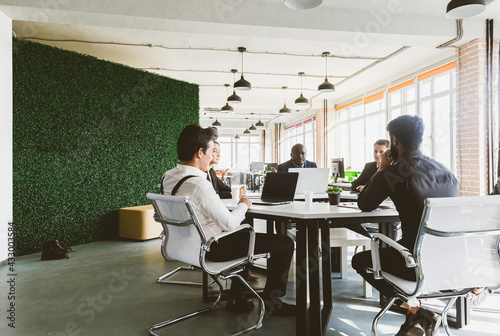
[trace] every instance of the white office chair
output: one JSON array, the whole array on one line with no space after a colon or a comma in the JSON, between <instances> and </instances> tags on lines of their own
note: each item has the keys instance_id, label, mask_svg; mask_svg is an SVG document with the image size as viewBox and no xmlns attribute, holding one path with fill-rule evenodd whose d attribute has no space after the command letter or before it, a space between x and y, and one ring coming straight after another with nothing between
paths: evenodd
<instances>
[{"instance_id":1,"label":"white office chair","mask_svg":"<svg viewBox=\"0 0 500 336\"><path fill-rule=\"evenodd\" d=\"M259 316L255 324L234 334L239 335L261 327L265 311L264 302L254 290L239 274L248 263L252 263L258 258L267 257L267 254L254 256L254 248L255 234L252 227L248 225L241 225L237 230L230 232L224 232L207 240L203 230L190 203L189 197L183 196L172 196L148 193L147 197L152 203L155 210L155 220L161 223L164 229L164 246L162 252L166 258L186 263L197 269L201 269L211 276L219 287L218 297L212 305L204 309L156 324L149 329L149 334L159 336L155 330L203 313L216 308L221 298L223 288L218 278L225 280L230 279L242 282L259 301ZM230 235L241 230L248 230L250 235L248 252L247 256L224 262L215 262L206 260L206 253L210 251L211 244L219 239Z\"/></svg>"},{"instance_id":2,"label":"white office chair","mask_svg":"<svg viewBox=\"0 0 500 336\"><path fill-rule=\"evenodd\" d=\"M406 302L410 302L419 299L434 298L449 299L442 313L442 321L447 334L451 336L447 321L447 313L458 297L465 296L472 288L493 287L500 287L500 196L482 196L480 197L458 197L426 199L420 226L414 250L410 251L382 234L375 234L372 240L372 258L375 278L384 279L393 285L397 294L389 299L375 318L372 325L372 335L376 336L376 329L379 320L398 298ZM405 259L407 267L415 269L417 281L407 281L381 270L378 248L381 241L398 250Z\"/></svg>"},{"instance_id":3,"label":"white office chair","mask_svg":"<svg viewBox=\"0 0 500 336\"><path fill-rule=\"evenodd\" d=\"M182 271L195 271L199 272L201 270L196 268L191 265L183 265L185 266L180 266L173 270L159 277L157 280L157 283L186 285L201 286L203 285L203 282L190 281L174 280L165 280L170 277ZM168 256L167 250L167 243L168 239L164 229L160 235L161 240L162 238L161 252L163 257L168 261L172 262L177 261ZM216 282L212 280L212 281L206 285L208 286L212 285Z\"/></svg>"}]
</instances>

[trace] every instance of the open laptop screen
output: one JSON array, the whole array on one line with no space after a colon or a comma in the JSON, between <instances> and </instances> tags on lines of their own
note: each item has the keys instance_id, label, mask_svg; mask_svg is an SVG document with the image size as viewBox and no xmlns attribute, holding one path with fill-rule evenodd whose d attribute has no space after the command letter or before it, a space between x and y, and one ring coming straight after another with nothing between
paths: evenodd
<instances>
[{"instance_id":1,"label":"open laptop screen","mask_svg":"<svg viewBox=\"0 0 500 336\"><path fill-rule=\"evenodd\" d=\"M283 201L293 201L298 178L298 173L267 173L266 176L261 198L264 201L270 200Z\"/></svg>"},{"instance_id":2,"label":"open laptop screen","mask_svg":"<svg viewBox=\"0 0 500 336\"><path fill-rule=\"evenodd\" d=\"M296 189L296 194L304 194L305 191L311 191L315 194L320 194L325 193L328 186L330 171L329 173L329 168L290 168L288 172L295 172L299 173L299 176Z\"/></svg>"}]
</instances>

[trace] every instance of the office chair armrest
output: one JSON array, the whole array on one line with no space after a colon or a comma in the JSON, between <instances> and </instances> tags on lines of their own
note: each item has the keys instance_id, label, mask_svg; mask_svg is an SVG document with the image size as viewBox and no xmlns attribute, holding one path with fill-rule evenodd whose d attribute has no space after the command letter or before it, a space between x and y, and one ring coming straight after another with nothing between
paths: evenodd
<instances>
[{"instance_id":1,"label":"office chair armrest","mask_svg":"<svg viewBox=\"0 0 500 336\"><path fill-rule=\"evenodd\" d=\"M248 262L252 263L254 260L259 258L261 257L259 254L258 258L255 258L254 254L255 236L255 232L253 227L248 224L243 224L239 226L239 227L232 231L228 232L223 232L219 234L214 236L207 241L206 246L208 252L210 249L210 245L214 242L216 242L221 238L229 236L237 232L244 230L248 230L250 235L248 252L247 256Z\"/></svg>"},{"instance_id":2,"label":"office chair armrest","mask_svg":"<svg viewBox=\"0 0 500 336\"><path fill-rule=\"evenodd\" d=\"M382 279L381 273L381 267L379 249L379 242L382 241L391 247L395 249L401 254L405 261L406 267L413 268L417 266L417 264L413 256L409 250L405 247L393 240L383 234L377 233L372 237L371 246L371 251L373 270L375 279Z\"/></svg>"}]
</instances>

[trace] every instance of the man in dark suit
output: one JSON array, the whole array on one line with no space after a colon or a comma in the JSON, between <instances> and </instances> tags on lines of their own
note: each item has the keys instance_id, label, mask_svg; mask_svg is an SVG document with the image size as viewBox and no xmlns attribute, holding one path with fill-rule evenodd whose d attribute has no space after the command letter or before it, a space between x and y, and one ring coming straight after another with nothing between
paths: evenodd
<instances>
[{"instance_id":1,"label":"man in dark suit","mask_svg":"<svg viewBox=\"0 0 500 336\"><path fill-rule=\"evenodd\" d=\"M308 161L306 160L307 150L305 146L301 144L295 144L292 148L290 153L291 159L279 165L278 166L278 172L288 172L288 168L317 168L316 162Z\"/></svg>"},{"instance_id":2,"label":"man in dark suit","mask_svg":"<svg viewBox=\"0 0 500 336\"><path fill-rule=\"evenodd\" d=\"M390 142L385 139L378 139L374 144L374 149L373 153L375 161L367 163L364 168L361 174L357 179L353 181L351 186L351 190L361 192L366 184L377 171L380 165L382 154L390 148Z\"/></svg>"}]
</instances>

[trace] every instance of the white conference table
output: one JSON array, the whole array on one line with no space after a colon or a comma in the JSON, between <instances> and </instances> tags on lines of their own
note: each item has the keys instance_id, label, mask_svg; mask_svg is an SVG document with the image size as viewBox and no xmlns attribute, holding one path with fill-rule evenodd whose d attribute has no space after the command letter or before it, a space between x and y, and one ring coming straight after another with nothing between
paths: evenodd
<instances>
[{"instance_id":1,"label":"white conference table","mask_svg":"<svg viewBox=\"0 0 500 336\"><path fill-rule=\"evenodd\" d=\"M346 200L353 201L357 200L357 198L359 194L358 192L342 191L341 196L341 200ZM316 200L323 200L328 201L328 194L326 193L317 193L313 194L313 199ZM250 199L260 199L262 193L258 192L254 192L248 191L247 192L246 196ZM295 196L295 200L304 200L304 194L296 194Z\"/></svg>"},{"instance_id":2,"label":"white conference table","mask_svg":"<svg viewBox=\"0 0 500 336\"><path fill-rule=\"evenodd\" d=\"M247 211L247 218L253 225L253 218L267 219L267 233L274 234L274 222L281 223L295 223L297 231L296 236L296 302L297 306L296 329L296 335L324 335L332 309L332 299L329 227L353 227L358 226L362 223L378 223L382 233L387 231L385 223L399 222L398 212L394 209L376 210L369 212L364 212L356 209L314 202L311 206L306 206L304 202L296 201L290 204L269 206L263 205L254 205ZM224 203L230 210L235 208L236 201L225 198Z\"/></svg>"}]
</instances>

